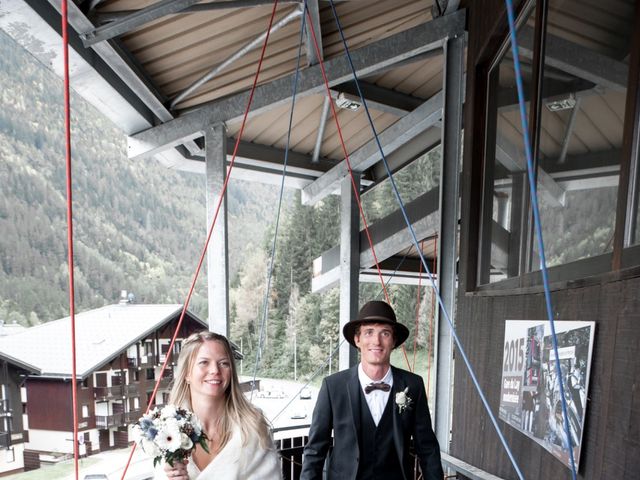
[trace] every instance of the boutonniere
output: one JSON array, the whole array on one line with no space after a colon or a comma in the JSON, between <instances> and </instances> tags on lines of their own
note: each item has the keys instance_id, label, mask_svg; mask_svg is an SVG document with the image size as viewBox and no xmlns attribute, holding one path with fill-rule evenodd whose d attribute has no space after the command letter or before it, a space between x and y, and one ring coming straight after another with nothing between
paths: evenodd
<instances>
[{"instance_id":1,"label":"boutonniere","mask_svg":"<svg viewBox=\"0 0 640 480\"><path fill-rule=\"evenodd\" d=\"M395 402L398 407L399 414L402 414L405 409L409 408L413 400L408 394L408 386L403 391L396 393L395 398Z\"/></svg>"}]
</instances>

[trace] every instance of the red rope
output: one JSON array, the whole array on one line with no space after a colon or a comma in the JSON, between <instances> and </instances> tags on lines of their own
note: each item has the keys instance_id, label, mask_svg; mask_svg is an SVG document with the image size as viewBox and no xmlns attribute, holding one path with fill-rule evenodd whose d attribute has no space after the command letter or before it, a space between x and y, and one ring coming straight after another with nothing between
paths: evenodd
<instances>
[{"instance_id":1,"label":"red rope","mask_svg":"<svg viewBox=\"0 0 640 480\"><path fill-rule=\"evenodd\" d=\"M433 332L435 320L435 307L436 303L435 294L435 289L431 288L432 293L431 298L431 318L429 331L427 359L428 359L427 376L427 387L426 391L428 396L429 392L431 375L433 342ZM434 260L431 272L436 272L437 252L437 244L438 236L436 235L434 239L434 247L433 256Z\"/></svg>"},{"instance_id":2,"label":"red rope","mask_svg":"<svg viewBox=\"0 0 640 480\"><path fill-rule=\"evenodd\" d=\"M417 291L417 297L416 314L414 328L414 335L413 356L413 360L412 371L415 371L415 367L417 347L418 330L419 324L421 291L422 269L422 262L419 262L419 281ZM424 242L425 241L421 241L420 248L422 249Z\"/></svg>"},{"instance_id":3,"label":"red rope","mask_svg":"<svg viewBox=\"0 0 640 480\"><path fill-rule=\"evenodd\" d=\"M367 221L363 210L358 187L356 185L354 174L351 166L349 154L346 147L337 114L335 108L334 102L330 102L332 114L336 125L337 131L347 167L350 177L352 186L361 218L363 222L365 232L374 260L374 261L387 303L391 304L389 295L381 270L370 233ZM311 34L325 86L326 94L331 97L329 84L324 65L323 56L319 49L313 22L307 9L306 11L307 21ZM410 364L405 347L403 344L402 349L408 369L410 369Z\"/></svg>"},{"instance_id":4,"label":"red rope","mask_svg":"<svg viewBox=\"0 0 640 480\"><path fill-rule=\"evenodd\" d=\"M77 480L79 475L78 456L78 425L76 367L75 303L74 282L73 222L72 205L72 183L71 160L71 138L69 71L68 32L68 25L67 0L62 0L62 10L61 8L64 74L63 88L64 92L64 114L66 181L67 207L67 236L69 279L69 298L71 333L72 371L72 383L71 381L73 416L73 443L75 476Z\"/></svg>"},{"instance_id":5,"label":"red rope","mask_svg":"<svg viewBox=\"0 0 640 480\"><path fill-rule=\"evenodd\" d=\"M232 156L215 211L211 225L209 228L206 240L186 299L173 336L169 346L167 354L146 409L145 414L149 412L151 405L154 401L162 378L173 352L174 345L176 340L196 284L219 213L227 188L231 172L233 168L238 150L253 99L271 30L276 11L278 0L275 0L273 6L272 13L270 18L269 25L262 49L256 74L252 86L250 94L244 114L242 123L234 148ZM137 444L135 442L132 447L128 460L120 480L124 480Z\"/></svg>"}]
</instances>

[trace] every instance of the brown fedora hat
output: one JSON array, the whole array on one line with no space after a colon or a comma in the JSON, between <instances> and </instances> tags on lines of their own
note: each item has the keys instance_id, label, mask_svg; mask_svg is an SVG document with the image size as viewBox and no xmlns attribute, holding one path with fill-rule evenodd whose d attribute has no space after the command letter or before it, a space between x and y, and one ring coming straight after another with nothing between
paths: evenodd
<instances>
[{"instance_id":1,"label":"brown fedora hat","mask_svg":"<svg viewBox=\"0 0 640 480\"><path fill-rule=\"evenodd\" d=\"M409 331L407 327L397 321L396 316L392 307L384 301L369 301L360 310L356 319L352 320L344 325L343 330L343 334L346 340L352 345L356 347L354 339L356 331L359 325L370 323L383 323L391 325L394 330L395 344L394 348L398 347L406 340L409 335Z\"/></svg>"}]
</instances>

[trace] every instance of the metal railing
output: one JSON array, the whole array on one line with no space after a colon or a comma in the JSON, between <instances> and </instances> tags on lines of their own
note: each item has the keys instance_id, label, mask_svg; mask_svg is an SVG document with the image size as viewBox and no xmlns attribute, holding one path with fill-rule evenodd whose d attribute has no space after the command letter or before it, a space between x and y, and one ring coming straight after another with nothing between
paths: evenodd
<instances>
[{"instance_id":1,"label":"metal railing","mask_svg":"<svg viewBox=\"0 0 640 480\"><path fill-rule=\"evenodd\" d=\"M304 447L307 442L308 438L306 435L279 439L275 441L276 446L280 459L283 476L283 480L293 480L299 478L301 471ZM274 434L280 432L293 429L292 427L286 427L277 429L272 430ZM308 428L308 425L300 427L295 427L296 430L302 428Z\"/></svg>"},{"instance_id":2,"label":"metal railing","mask_svg":"<svg viewBox=\"0 0 640 480\"><path fill-rule=\"evenodd\" d=\"M308 439L308 435L298 435L294 436L281 438L275 440L276 447L281 459L280 459L283 476L283 480L297 480L300 476L303 460L303 451ZM480 469L467 464L442 452L443 465L454 471L454 474L444 477L450 479L458 478L457 474L460 473L474 480L504 480L485 472ZM411 445L411 454L414 458L413 480L421 480L422 476L418 461L413 449L413 445ZM277 428L272 431L275 436L279 433L304 429L308 431L309 425L290 426L289 427Z\"/></svg>"},{"instance_id":3,"label":"metal railing","mask_svg":"<svg viewBox=\"0 0 640 480\"><path fill-rule=\"evenodd\" d=\"M101 415L96 415L96 427L100 429L106 429L106 428L123 426L125 423L124 413L118 413L116 414L103 416Z\"/></svg>"},{"instance_id":4,"label":"metal railing","mask_svg":"<svg viewBox=\"0 0 640 480\"><path fill-rule=\"evenodd\" d=\"M129 368L146 367L154 366L155 362L155 355L146 355L139 357L127 357L127 364Z\"/></svg>"},{"instance_id":5,"label":"metal railing","mask_svg":"<svg viewBox=\"0 0 640 480\"><path fill-rule=\"evenodd\" d=\"M143 412L143 411L139 409L134 411L126 412L124 415L124 419L127 424L133 423L138 421L141 416L142 416Z\"/></svg>"},{"instance_id":6,"label":"metal railing","mask_svg":"<svg viewBox=\"0 0 640 480\"><path fill-rule=\"evenodd\" d=\"M128 384L126 385L116 385L109 387L94 387L94 393L96 398L101 398L105 399L114 398L119 398L133 396L139 396L141 393L139 386L136 384Z\"/></svg>"},{"instance_id":7,"label":"metal railing","mask_svg":"<svg viewBox=\"0 0 640 480\"><path fill-rule=\"evenodd\" d=\"M11 437L9 433L7 432L0 432L0 448L8 449L11 445Z\"/></svg>"}]
</instances>

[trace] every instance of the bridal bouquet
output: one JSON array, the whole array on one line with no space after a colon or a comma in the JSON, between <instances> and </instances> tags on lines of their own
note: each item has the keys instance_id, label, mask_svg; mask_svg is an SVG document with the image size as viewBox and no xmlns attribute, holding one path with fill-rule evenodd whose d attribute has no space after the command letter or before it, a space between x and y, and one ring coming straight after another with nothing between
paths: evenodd
<instances>
[{"instance_id":1,"label":"bridal bouquet","mask_svg":"<svg viewBox=\"0 0 640 480\"><path fill-rule=\"evenodd\" d=\"M160 410L156 408L143 416L132 427L137 438L137 442L146 453L153 458L154 467L163 459L173 467L174 462L179 462L190 456L198 444L208 453L206 433L202 431L202 426L196 415L188 410L170 404Z\"/></svg>"}]
</instances>

